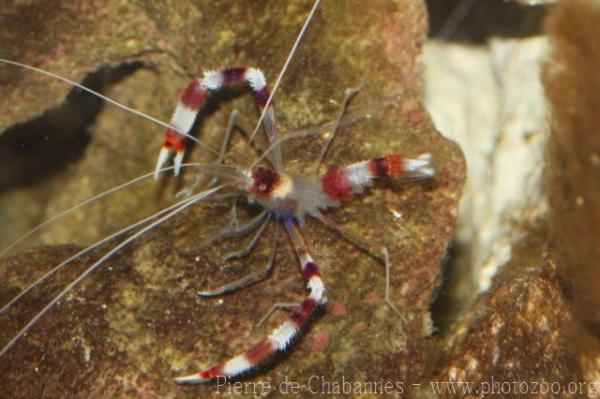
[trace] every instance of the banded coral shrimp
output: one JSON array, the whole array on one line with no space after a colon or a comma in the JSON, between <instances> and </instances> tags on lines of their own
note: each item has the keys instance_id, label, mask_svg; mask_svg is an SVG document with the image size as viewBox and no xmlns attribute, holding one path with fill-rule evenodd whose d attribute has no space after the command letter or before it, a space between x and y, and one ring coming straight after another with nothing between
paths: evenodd
<instances>
[{"instance_id":1,"label":"banded coral shrimp","mask_svg":"<svg viewBox=\"0 0 600 399\"><path fill-rule=\"evenodd\" d=\"M260 336L250 328L275 301L296 301L303 297L302 285L296 284L297 262L292 252L279 249L272 286L266 287L267 282L235 293L239 301L199 301L193 298L197 289L217 287L246 273L243 268L224 269L222 273L202 273L205 264L226 254L231 248L211 248L209 253L192 253L205 236L212 234L210 220L229 215L230 203L220 207L200 207L168 228L157 230L155 242L137 242L134 249L121 251L120 262L115 261L112 272L107 268L59 307L52 312L52 321L41 322L29 335L24 347L15 346L3 359L29 359L32 372L36 366L51 380L76 381L79 388L91 389L91 381L105 381L101 392L109 392L106 381L121 393L132 387L126 384L149 385L158 392L170 391L171 377L193 369L198 361L218 360L247 347L248 341ZM337 282L335 291L330 292L330 299L342 292L348 295L349 314L355 315L340 327L319 332L344 339L328 350L342 349L353 343L353 338L345 337L343 326L355 328L367 336L364 343L365 352L350 364L370 358L380 360L383 352L395 357L406 346L401 335L395 340L376 338L380 328L399 331L403 328L382 301L383 269L380 263L359 255L359 251L307 221L306 231L322 266L342 257L353 270L339 270L330 277ZM444 243L429 242L424 258L419 249L430 231L426 221L436 205L445 211L439 218L449 217L447 197L434 195L435 189L401 187L400 195L384 185L383 190L373 190L373 195L352 203L346 216L353 225L364 223L370 228L358 231L366 237L377 236L390 248L394 266L408 271L407 264L420 271L435 258L439 261ZM430 125L411 132L412 125L400 111L416 106L409 101L396 104L398 94L386 87L391 78L374 76L353 103L354 109L374 110L374 117L352 126L355 131L344 131L333 144L327 159L341 165L391 152L388 148L412 154L423 152L444 141L431 135ZM294 82L278 95L277 104L281 127L311 115L319 122L334 120L339 110L339 103L326 111L317 111L329 98L341 100L343 89L348 83L341 83L333 72L331 88L315 95L313 88L303 88L310 68L333 60L337 45L316 57L313 51L304 52L304 63L296 67ZM323 352L317 350L307 357L296 349L290 356L309 361L304 366L292 368L325 374L332 366L322 365ZM310 147L308 142L290 145L292 149L285 157L291 169L298 168ZM404 290L420 289L421 294L409 301L422 313L428 292L423 285L432 284L432 275L412 288L408 282ZM342 25L324 24L314 35L335 33L338 28L348 44L357 39L356 34ZM357 83L356 77L377 66L398 71L382 59L373 64L361 65L348 82ZM254 254L264 260L249 259L247 264L263 266L269 245L269 231L264 240L267 248L257 248ZM404 228L418 231L399 233L391 211L404 211ZM366 148L361 138L374 133L386 136L383 144L370 139ZM432 236L439 237L439 230L446 231L448 223L438 219L433 225ZM396 304L404 309L406 302L396 279ZM263 331L269 331L288 315L277 315ZM363 301L369 315L358 315L354 304ZM411 238L404 242L403 256L398 256L397 237ZM324 8L321 22L331 19L333 8ZM302 106L285 119L295 99ZM75 309L79 300L91 320ZM55 322L72 324L72 328L61 330ZM63 364L57 373L49 370L50 365ZM347 8L348 14L359 20L360 14ZM176 94L167 100L170 114ZM381 115L396 114L396 119L387 121ZM421 323L410 323L409 328L421 330ZM84 370L81 377L69 371L78 368ZM370 375L376 376L389 370L373 370ZM159 144L151 147L153 162ZM339 358L331 361L339 367L345 362ZM277 371L286 374L287 361ZM55 318L59 313L68 317L61 322ZM243 61L264 68L264 63ZM58 354L51 354L50 347L57 347ZM225 65L234 65L239 62L218 62ZM322 82L323 74L317 78L315 82ZM308 110L303 100L309 98ZM368 324L367 333L361 323ZM315 241L314 234L323 238ZM390 189L387 199L383 193Z\"/></svg>"}]
</instances>

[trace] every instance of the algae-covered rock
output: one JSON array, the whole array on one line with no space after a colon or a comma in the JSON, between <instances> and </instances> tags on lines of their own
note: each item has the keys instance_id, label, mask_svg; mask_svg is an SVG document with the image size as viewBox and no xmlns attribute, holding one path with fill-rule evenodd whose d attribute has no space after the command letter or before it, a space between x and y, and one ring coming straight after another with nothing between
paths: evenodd
<instances>
[{"instance_id":1,"label":"algae-covered rock","mask_svg":"<svg viewBox=\"0 0 600 399\"><path fill-rule=\"evenodd\" d=\"M437 393L444 397L461 397L462 389L469 390L473 396L501 396L510 397L519 395L554 396L588 392L588 387L572 385L585 381L575 351L572 307L564 292L561 280L557 273L556 266L546 255L546 236L543 231L535 231L516 247L511 262L500 270L486 295L481 296L473 308L458 321L440 344L441 361L435 366L430 381L441 382L435 386L428 384L423 387L422 393L430 394L438 389Z\"/></svg>"},{"instance_id":2,"label":"algae-covered rock","mask_svg":"<svg viewBox=\"0 0 600 399\"><path fill-rule=\"evenodd\" d=\"M424 377L427 346L424 340L431 332L429 308L440 277L440 265L453 231L458 200L465 175L464 161L458 147L438 134L419 101L420 69L417 59L426 31L425 10L421 1L363 2L328 1L321 4L274 100L281 132L332 123L337 117L346 87L362 89L347 111L353 123L345 124L329 152L326 165L343 164L395 152L411 155L432 152L437 175L431 182L412 184L377 183L370 192L327 214L330 218L368 240L387 247L392 259L392 299L409 321L405 326L383 301L384 265L310 219L304 230L322 270L331 305L285 358L244 381L270 386L272 396L283 396L281 381L297 381L306 397L309 389L322 390L321 381L403 382L406 387ZM254 325L274 303L299 301L305 294L295 255L281 227L273 224L251 257L229 263L221 260L226 253L247 243L250 238L207 247L201 244L230 221L231 198L193 207L119 252L54 308L0 360L0 396L97 396L192 397L216 395L218 386L175 386L173 377L201 369L247 348L287 316L277 312L261 328ZM77 81L94 71L96 89L133 108L167 121L186 81L206 70L241 64L259 66L273 83L312 4L305 2L223 2L93 3L79 2L3 3L0 15L9 16L15 29L0 32L1 56L44 68ZM24 214L23 230L93 195L151 170L163 139L161 127L110 106L94 104L90 118L78 127L89 142L60 166L26 172L28 186L11 177L0 200L7 215ZM0 260L0 298L3 304L36 278L77 250L59 243L85 245L174 201L175 192L194 178L190 172L178 184L168 176L158 184L148 180L49 226L35 238L47 246ZM49 109L63 104L68 87L26 71L2 66L0 109L3 139L16 144L25 158L30 147L19 139L29 137L36 146L53 140L57 122L46 115ZM36 290L2 317L1 343L6 342L56 292L109 249L106 245L81 259L42 288ZM235 107L252 122L259 116L251 97L242 89L229 91L209 101L196 130L196 137L217 149L230 113ZM268 280L223 298L208 300L195 297L197 289L212 288L265 266L273 232L279 239L275 270ZM285 143L286 168L297 173L311 173L321 143L312 138ZM256 155L238 135L227 161L248 164ZM247 220L258 211L240 200L237 206L240 219ZM207 161L215 157L196 145L188 160ZM240 397L231 387L221 388L220 397ZM23 233L9 230L6 241ZM45 112L34 124L27 122Z\"/></svg>"},{"instance_id":3,"label":"algae-covered rock","mask_svg":"<svg viewBox=\"0 0 600 399\"><path fill-rule=\"evenodd\" d=\"M584 380L597 382L600 375L600 343L598 336L600 297L598 293L600 287L598 241L600 237L600 182L597 177L600 170L600 112L600 78L597 72L600 65L600 54L597 47L600 37L600 28L597 23L600 18L600 4L596 2L574 1L560 3L547 22L547 27L554 52L545 67L544 83L553 114L552 123L553 134L549 149L549 196L551 203L550 227L552 234L549 251L566 288L566 294L573 304L576 323L573 324L577 357L584 376ZM599 391L595 385L595 395Z\"/></svg>"}]
</instances>

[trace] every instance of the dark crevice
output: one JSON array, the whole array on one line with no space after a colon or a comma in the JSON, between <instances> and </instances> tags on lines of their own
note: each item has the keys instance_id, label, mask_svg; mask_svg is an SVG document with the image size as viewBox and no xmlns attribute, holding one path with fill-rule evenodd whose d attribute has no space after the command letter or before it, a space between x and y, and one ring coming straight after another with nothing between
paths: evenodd
<instances>
[{"instance_id":1,"label":"dark crevice","mask_svg":"<svg viewBox=\"0 0 600 399\"><path fill-rule=\"evenodd\" d=\"M37 118L10 128L0 135L0 193L15 188L33 185L65 169L68 165L81 157L90 139L90 128L105 104L103 100L74 87L59 107L49 110ZM136 62L110 68L105 67L89 75L83 80L82 85L101 93L114 84L125 78L141 67L141 63Z\"/></svg>"},{"instance_id":2,"label":"dark crevice","mask_svg":"<svg viewBox=\"0 0 600 399\"><path fill-rule=\"evenodd\" d=\"M470 256L468 244L455 239L449 246L444 260L442 266L441 282L431 307L431 314L432 320L436 329L434 333L437 335L444 335L464 311L470 307L475 296L474 294L465 299L464 294L475 291L464 288L470 284L469 280Z\"/></svg>"},{"instance_id":3,"label":"dark crevice","mask_svg":"<svg viewBox=\"0 0 600 399\"><path fill-rule=\"evenodd\" d=\"M504 0L456 0L452 1L426 0L429 16L429 37L448 41L465 42L475 44L484 44L492 37L503 37L507 38L524 37L541 34L543 30L543 21L551 6L535 7L522 5L518 3Z\"/></svg>"}]
</instances>

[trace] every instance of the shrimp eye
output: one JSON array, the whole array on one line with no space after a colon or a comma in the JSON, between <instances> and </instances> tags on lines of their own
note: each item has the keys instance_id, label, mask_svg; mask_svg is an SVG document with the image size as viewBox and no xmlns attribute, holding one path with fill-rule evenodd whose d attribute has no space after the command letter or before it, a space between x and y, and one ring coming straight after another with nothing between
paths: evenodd
<instances>
[{"instance_id":1,"label":"shrimp eye","mask_svg":"<svg viewBox=\"0 0 600 399\"><path fill-rule=\"evenodd\" d=\"M253 171L252 177L253 179L253 186L250 188L250 192L252 192L263 195L268 195L277 185L280 177L279 174L274 171L260 167Z\"/></svg>"}]
</instances>

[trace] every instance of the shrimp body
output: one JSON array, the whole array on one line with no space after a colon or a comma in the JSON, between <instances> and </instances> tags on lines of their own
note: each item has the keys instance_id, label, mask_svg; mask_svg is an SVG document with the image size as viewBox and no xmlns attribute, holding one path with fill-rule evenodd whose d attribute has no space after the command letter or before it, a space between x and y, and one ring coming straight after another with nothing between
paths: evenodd
<instances>
[{"instance_id":1,"label":"shrimp body","mask_svg":"<svg viewBox=\"0 0 600 399\"><path fill-rule=\"evenodd\" d=\"M180 383L198 383L210 381L220 377L237 378L264 364L277 353L287 350L321 305L326 304L326 287L319 268L304 237L303 227L305 218L310 215L324 222L322 211L340 206L342 202L370 187L375 179L382 178L398 179L403 178L422 179L434 176L430 153L425 153L413 159L394 154L333 168L322 175L300 175L286 172L280 144L281 138L277 127L272 97L276 87L271 92L260 69L246 66L235 66L216 71L209 71L188 83L177 102L169 125L146 116L166 128L164 143L159 151L154 171L123 185L88 200L84 204L147 177L161 178L162 173L170 169L177 176L182 168L194 164L183 164L187 142L191 140L210 148L189 134L198 115L209 96L227 86L241 84L248 86L254 97L261 114L257 128L262 123L270 146L249 169L223 163L231 129L225 134L221 151L218 158L212 164L195 164L200 172L198 176L208 176L214 179L205 189L88 247L51 270L1 308L0 314L26 293L71 261L110 240L146 223L144 227L120 242L90 266L57 295L20 330L0 351L0 357L42 317L71 290L110 257L146 232L173 217L180 212L224 190L238 188L234 195L241 194L264 208L263 212L245 226L229 227L210 239L210 243L237 236L258 229L248 248L228 254L225 259L240 258L250 253L270 221L276 219L281 222L296 253L307 293L303 300L294 309L290 317L268 335L245 352L196 373L175 379ZM218 289L198 292L199 297L212 297L240 289L261 280L262 274L252 273ZM22 64L0 59L0 61L58 78L102 98L101 94L55 74ZM321 151L318 167L338 129L348 101L356 91L347 91L342 111L329 140ZM389 277L390 263L387 249L378 247L386 266L386 288L385 301L398 313L389 298ZM298 38L300 38L318 5L317 0L312 9ZM270 264L275 254L278 240L274 240ZM264 159L272 168L257 166ZM47 223L45 222L28 233L26 237ZM110 100L122 108L140 115L128 108ZM165 167L172 156L173 166ZM198 178L192 189L201 183L202 179ZM290 54L289 61L295 50L296 44ZM252 142L253 132L247 140Z\"/></svg>"},{"instance_id":2,"label":"shrimp body","mask_svg":"<svg viewBox=\"0 0 600 399\"><path fill-rule=\"evenodd\" d=\"M330 169L324 176L310 176L296 175L279 172L263 167L259 167L251 171L246 171L243 187L250 199L257 202L281 217L302 220L308 215L316 217L320 217L320 211L333 207L338 207L342 201L348 199L354 194L361 194L365 188L370 187L375 178L397 178L404 175L414 178L432 177L434 173L430 165L431 154L424 154L415 159L405 159L397 154L392 154L385 157L354 163L346 166Z\"/></svg>"},{"instance_id":3,"label":"shrimp body","mask_svg":"<svg viewBox=\"0 0 600 399\"><path fill-rule=\"evenodd\" d=\"M404 176L415 178L427 178L433 176L434 172L430 165L431 155L427 153L415 159L405 159L396 153L385 157L360 162L332 169L322 176L303 176L284 173L262 167L242 172L245 178L241 188L246 191L250 200L258 202L281 220L293 244L300 262L301 271L309 293L294 311L289 319L274 329L270 335L244 353L194 374L178 378L177 383L195 383L204 382L221 377L239 377L266 362L275 354L287 350L303 328L315 313L319 306L326 303L325 288L318 265L311 255L300 228L306 215L310 215L319 218L321 210L340 205L341 201L349 198L356 193L362 193L365 188L371 186L374 178L397 178Z\"/></svg>"}]
</instances>

